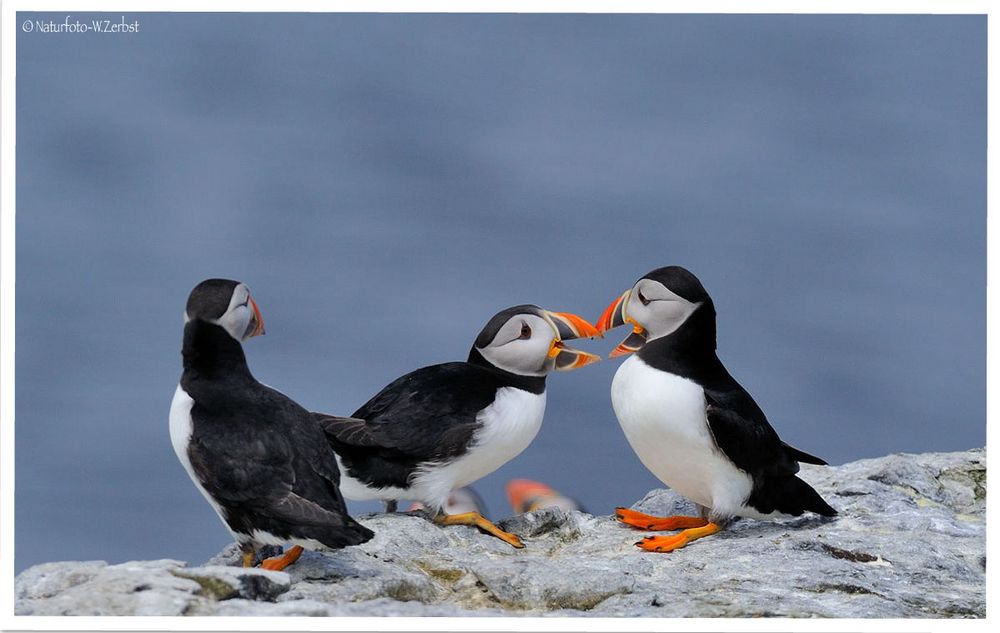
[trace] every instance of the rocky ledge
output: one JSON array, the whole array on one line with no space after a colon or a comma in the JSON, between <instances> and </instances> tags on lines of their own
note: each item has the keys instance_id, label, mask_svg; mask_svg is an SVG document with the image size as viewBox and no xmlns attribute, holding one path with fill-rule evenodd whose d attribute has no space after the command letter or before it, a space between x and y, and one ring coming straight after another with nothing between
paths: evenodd
<instances>
[{"instance_id":1,"label":"rocky ledge","mask_svg":"<svg viewBox=\"0 0 1000 633\"><path fill-rule=\"evenodd\" d=\"M26 569L15 581L17 615L507 616L518 615L699 617L985 617L985 450L969 452L890 456L826 468L804 466L802 475L842 513L835 520L807 517L776 522L740 521L721 533L669 554L644 553L632 544L646 533L619 524L611 517L549 509L510 518L500 524L523 538L527 548L518 551L469 527L440 528L417 515L366 515L359 518L377 534L365 545L325 554L308 552L285 573L235 567L238 556L234 545L197 568L175 560L138 561L112 565L100 561L47 563ZM688 514L694 508L670 490L654 490L632 507L653 514Z\"/></svg>"}]
</instances>

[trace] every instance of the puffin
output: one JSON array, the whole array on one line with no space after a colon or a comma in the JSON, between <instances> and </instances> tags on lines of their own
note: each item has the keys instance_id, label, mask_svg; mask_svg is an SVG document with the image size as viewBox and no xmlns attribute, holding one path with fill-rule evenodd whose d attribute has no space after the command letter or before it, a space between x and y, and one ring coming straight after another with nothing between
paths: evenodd
<instances>
[{"instance_id":1,"label":"puffin","mask_svg":"<svg viewBox=\"0 0 1000 633\"><path fill-rule=\"evenodd\" d=\"M540 510L547 508L558 508L565 511L575 511L586 512L585 508L575 499L567 496L541 482L527 479L513 479L506 484L505 489L513 511L518 514Z\"/></svg>"},{"instance_id":2,"label":"puffin","mask_svg":"<svg viewBox=\"0 0 1000 633\"><path fill-rule=\"evenodd\" d=\"M485 517L488 515L485 503L481 496L470 486L465 486L452 490L443 509L447 514L456 514L470 512L474 511ZM424 509L424 506L418 502L413 502L407 511L410 512Z\"/></svg>"},{"instance_id":3,"label":"puffin","mask_svg":"<svg viewBox=\"0 0 1000 633\"><path fill-rule=\"evenodd\" d=\"M448 514L445 509L450 492L488 475L523 451L536 435L542 422L546 399L546 377L549 372L574 370L600 360L599 356L567 347L563 340L601 336L594 326L575 314L548 311L534 305L520 305L502 310L492 317L478 335L465 362L451 362L419 368L391 382L347 418L314 413L336 455L343 476L341 490L347 499L395 501L403 499L419 501L437 525L473 525L519 549L524 545L516 535L503 531L476 511Z\"/></svg>"},{"instance_id":4,"label":"puffin","mask_svg":"<svg viewBox=\"0 0 1000 633\"><path fill-rule=\"evenodd\" d=\"M616 508L616 516L622 523L645 530L683 530L677 534L650 536L635 544L646 551L671 552L697 539L716 533L738 517L766 520L812 512L829 518L838 514L812 487L796 476L800 462L826 466L826 461L783 443L751 395L730 375L716 353L716 311L712 300L696 276L681 266L667 266L650 271L609 305L596 324L601 332L628 324L634 329L611 353L609 358L632 354L617 370L611 386L611 403L625 436L643 465L666 485L696 503L700 516L656 517L625 508Z\"/></svg>"},{"instance_id":5,"label":"puffin","mask_svg":"<svg viewBox=\"0 0 1000 633\"><path fill-rule=\"evenodd\" d=\"M241 548L243 567L253 566L261 547L293 543L293 547L280 556L265 559L260 566L277 571L295 562L305 549L330 550L363 543L374 534L349 516L339 489L339 472L336 459L309 412L285 395L258 382L250 373L241 342L264 333L264 322L259 308L245 283L224 279L208 279L198 284L190 293L185 309L182 351L183 371L170 407L170 438L178 458L196 486L223 521Z\"/></svg>"}]
</instances>

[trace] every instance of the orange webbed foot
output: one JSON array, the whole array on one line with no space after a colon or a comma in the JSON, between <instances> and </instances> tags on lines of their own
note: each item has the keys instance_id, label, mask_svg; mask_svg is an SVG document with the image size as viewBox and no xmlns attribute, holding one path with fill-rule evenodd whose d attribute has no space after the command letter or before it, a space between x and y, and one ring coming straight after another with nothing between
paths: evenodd
<instances>
[{"instance_id":1,"label":"orange webbed foot","mask_svg":"<svg viewBox=\"0 0 1000 633\"><path fill-rule=\"evenodd\" d=\"M296 545L291 548L281 556L271 557L261 562L260 567L267 570L278 571L282 570L298 560L304 549L300 546Z\"/></svg>"},{"instance_id":2,"label":"orange webbed foot","mask_svg":"<svg viewBox=\"0 0 1000 633\"><path fill-rule=\"evenodd\" d=\"M672 530L704 527L709 523L706 519L699 517L678 516L660 517L646 514L620 506L615 511L616 518L623 523L643 530L661 530L665 531Z\"/></svg>"},{"instance_id":3,"label":"orange webbed foot","mask_svg":"<svg viewBox=\"0 0 1000 633\"><path fill-rule=\"evenodd\" d=\"M669 552L684 547L692 541L719 532L722 528L714 523L708 523L701 527L686 529L678 534L669 536L650 536L646 537L641 541L635 543L635 545L646 551L657 552Z\"/></svg>"},{"instance_id":4,"label":"orange webbed foot","mask_svg":"<svg viewBox=\"0 0 1000 633\"><path fill-rule=\"evenodd\" d=\"M515 548L519 549L524 547L523 543L517 535L505 531L500 528L477 512L468 512L454 515L439 514L432 520L439 525L472 525L506 542Z\"/></svg>"}]
</instances>

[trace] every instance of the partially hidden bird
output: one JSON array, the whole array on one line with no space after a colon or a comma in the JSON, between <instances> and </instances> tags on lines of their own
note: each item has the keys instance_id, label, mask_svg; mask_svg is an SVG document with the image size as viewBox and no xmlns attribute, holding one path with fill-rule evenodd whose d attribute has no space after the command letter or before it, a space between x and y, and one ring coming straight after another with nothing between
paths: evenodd
<instances>
[{"instance_id":1,"label":"partially hidden bird","mask_svg":"<svg viewBox=\"0 0 1000 633\"><path fill-rule=\"evenodd\" d=\"M484 517L488 517L488 512L484 501L480 495L470 486L465 486L455 489L450 492L445 505L442 509L446 514L458 514L472 512L476 512ZM425 510L425 507L419 502L413 502L407 510L409 512L417 510Z\"/></svg>"},{"instance_id":2,"label":"partially hidden bird","mask_svg":"<svg viewBox=\"0 0 1000 633\"><path fill-rule=\"evenodd\" d=\"M586 512L585 508L575 499L565 495L542 482L526 479L513 479L506 484L505 489L513 511L518 514L537 511L548 508L558 508L564 511L575 511Z\"/></svg>"}]
</instances>

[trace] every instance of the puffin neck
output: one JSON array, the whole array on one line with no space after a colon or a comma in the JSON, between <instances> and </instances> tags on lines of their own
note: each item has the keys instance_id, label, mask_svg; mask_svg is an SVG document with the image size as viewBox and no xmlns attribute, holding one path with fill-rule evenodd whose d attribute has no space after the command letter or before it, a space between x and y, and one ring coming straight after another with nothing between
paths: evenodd
<instances>
[{"instance_id":1,"label":"puffin neck","mask_svg":"<svg viewBox=\"0 0 1000 633\"><path fill-rule=\"evenodd\" d=\"M545 390L545 376L524 376L507 371L497 367L485 359L474 345L470 351L467 362L472 365L485 369L498 376L506 385L514 387L537 394L542 394Z\"/></svg>"},{"instance_id":2,"label":"puffin neck","mask_svg":"<svg viewBox=\"0 0 1000 633\"><path fill-rule=\"evenodd\" d=\"M194 318L185 325L182 351L184 372L193 371L204 377L216 377L222 375L247 377L252 378L246 360L242 345L228 334L221 326Z\"/></svg>"}]
</instances>

